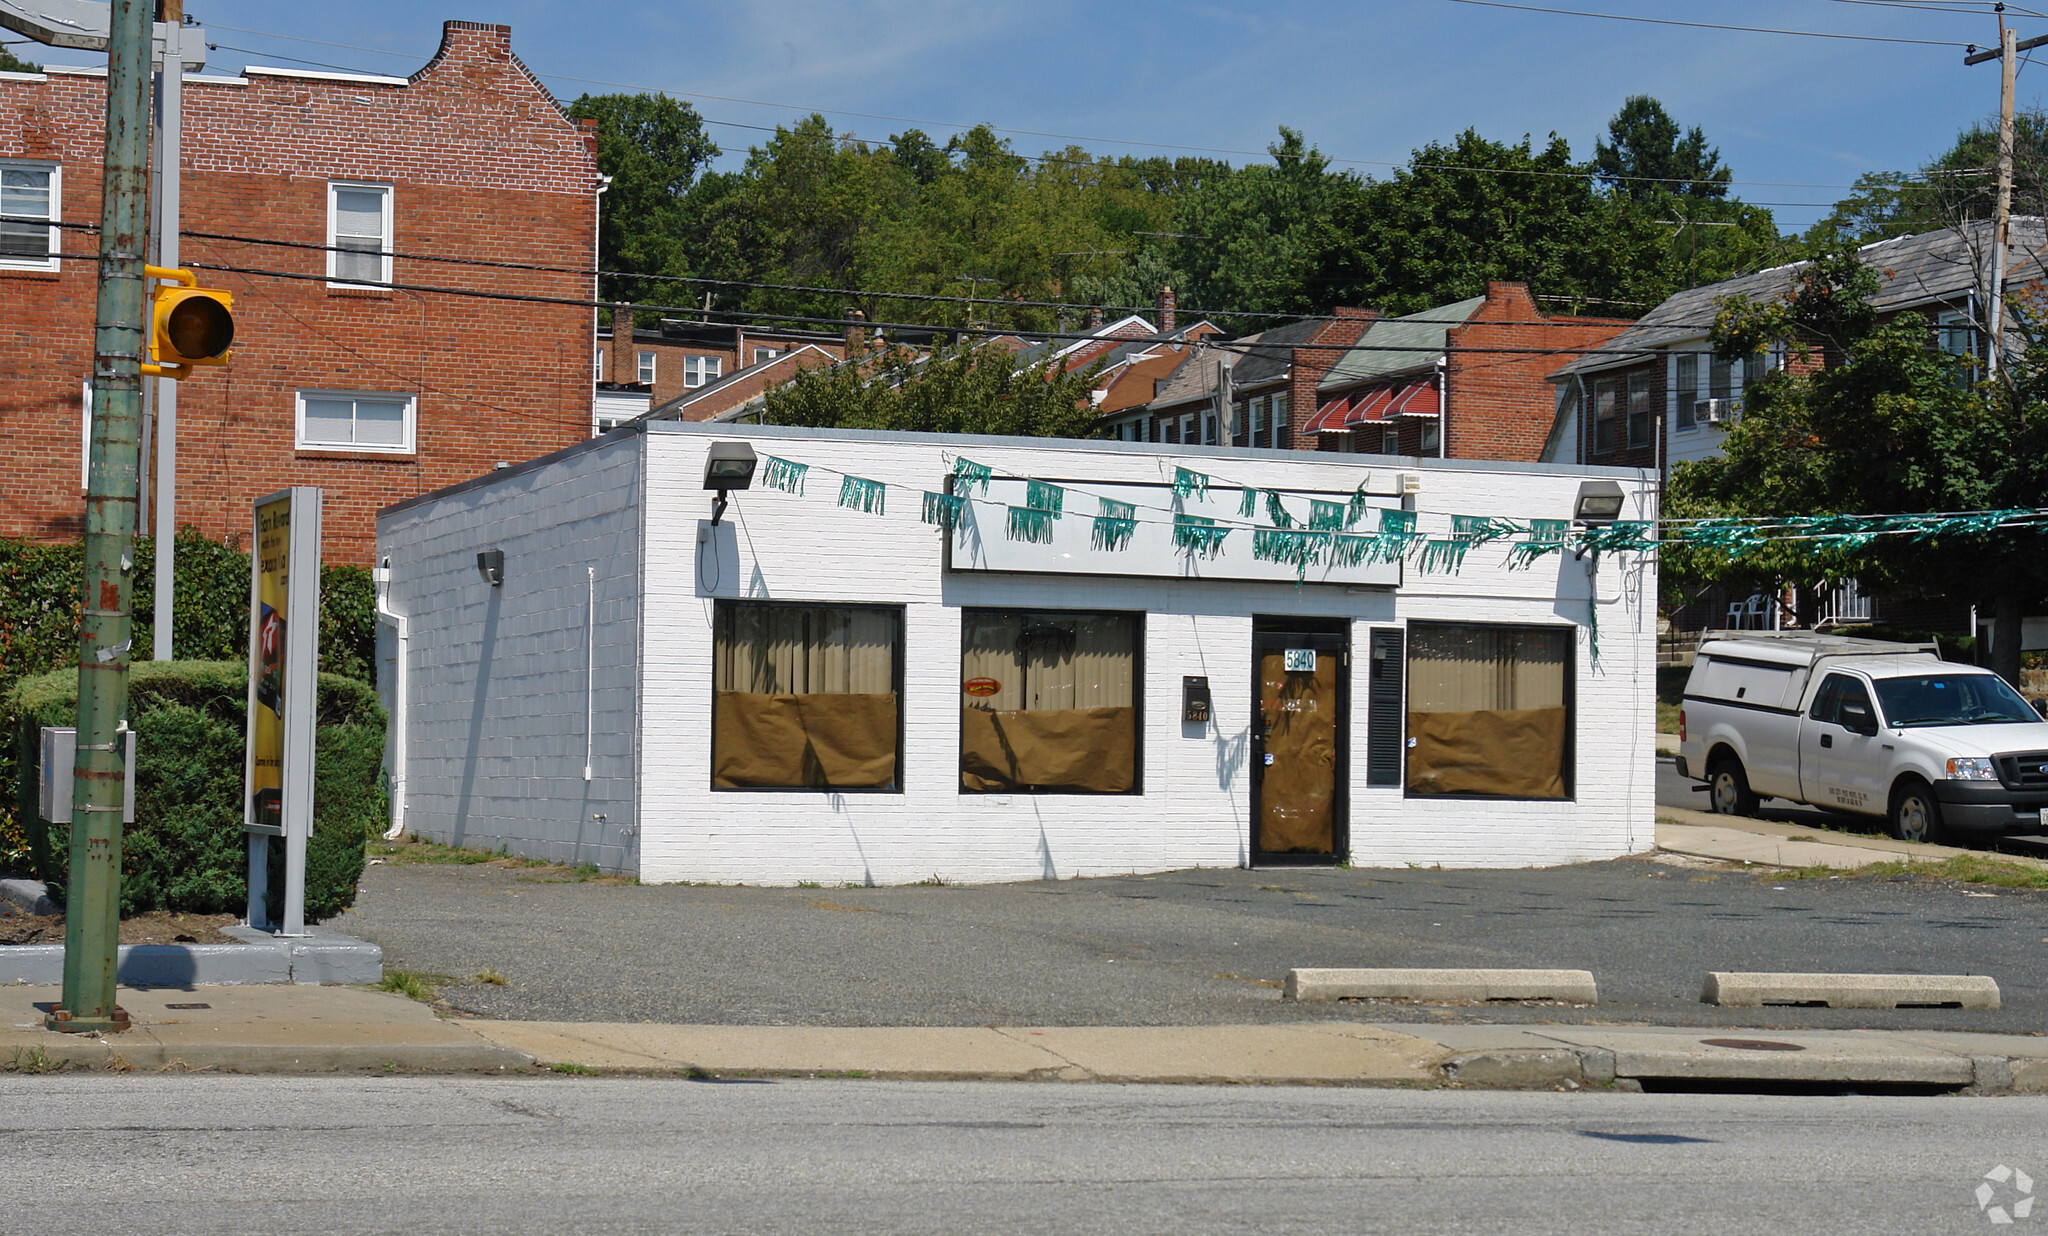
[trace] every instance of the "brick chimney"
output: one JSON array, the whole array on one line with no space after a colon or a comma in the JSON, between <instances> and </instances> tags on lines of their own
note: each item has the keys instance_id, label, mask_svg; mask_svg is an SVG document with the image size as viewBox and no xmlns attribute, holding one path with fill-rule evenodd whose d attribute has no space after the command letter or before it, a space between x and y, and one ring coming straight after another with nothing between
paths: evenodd
<instances>
[{"instance_id":1,"label":"brick chimney","mask_svg":"<svg viewBox=\"0 0 2048 1236\"><path fill-rule=\"evenodd\" d=\"M1175 293L1169 285L1162 284L1157 295L1156 305L1159 329L1161 333L1170 333L1175 329L1177 317Z\"/></svg>"},{"instance_id":2,"label":"brick chimney","mask_svg":"<svg viewBox=\"0 0 2048 1236\"><path fill-rule=\"evenodd\" d=\"M1086 316L1084 329L1091 332L1098 330L1104 326L1104 309L1097 304L1089 309Z\"/></svg>"},{"instance_id":3,"label":"brick chimney","mask_svg":"<svg viewBox=\"0 0 2048 1236\"><path fill-rule=\"evenodd\" d=\"M847 323L845 331L845 349L848 359L866 352L866 318L864 312L858 309L850 309L847 315Z\"/></svg>"}]
</instances>

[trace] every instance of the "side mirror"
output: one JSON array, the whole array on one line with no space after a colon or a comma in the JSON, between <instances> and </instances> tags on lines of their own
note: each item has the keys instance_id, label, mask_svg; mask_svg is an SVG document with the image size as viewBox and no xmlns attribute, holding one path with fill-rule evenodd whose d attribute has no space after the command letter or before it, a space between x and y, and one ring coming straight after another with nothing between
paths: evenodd
<instances>
[{"instance_id":1,"label":"side mirror","mask_svg":"<svg viewBox=\"0 0 2048 1236\"><path fill-rule=\"evenodd\" d=\"M1874 735L1878 728L1868 703L1860 700L1845 701L1840 705L1838 715L1840 724L1853 732L1864 735Z\"/></svg>"}]
</instances>

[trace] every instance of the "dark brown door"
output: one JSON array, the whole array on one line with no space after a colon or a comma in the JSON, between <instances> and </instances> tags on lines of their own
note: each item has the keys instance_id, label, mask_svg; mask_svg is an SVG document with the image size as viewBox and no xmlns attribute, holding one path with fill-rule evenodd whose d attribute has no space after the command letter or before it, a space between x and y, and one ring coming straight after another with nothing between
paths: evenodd
<instances>
[{"instance_id":1,"label":"dark brown door","mask_svg":"<svg viewBox=\"0 0 2048 1236\"><path fill-rule=\"evenodd\" d=\"M1348 639L1335 633L1262 631L1254 634L1254 685L1259 708L1252 729L1252 857L1257 865L1335 864L1347 851L1345 776L1348 702Z\"/></svg>"}]
</instances>

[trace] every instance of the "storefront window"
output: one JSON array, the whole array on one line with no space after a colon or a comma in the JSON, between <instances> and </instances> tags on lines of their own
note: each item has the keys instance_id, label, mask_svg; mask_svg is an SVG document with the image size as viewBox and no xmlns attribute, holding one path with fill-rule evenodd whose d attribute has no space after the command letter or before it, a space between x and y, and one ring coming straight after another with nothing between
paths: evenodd
<instances>
[{"instance_id":1,"label":"storefront window","mask_svg":"<svg viewBox=\"0 0 2048 1236\"><path fill-rule=\"evenodd\" d=\"M712 766L715 789L899 790L900 734L899 715L902 611L886 607L817 606L720 601L715 613Z\"/></svg>"},{"instance_id":2,"label":"storefront window","mask_svg":"<svg viewBox=\"0 0 2048 1236\"><path fill-rule=\"evenodd\" d=\"M1135 793L1138 789L1139 732L1140 616L1063 611L963 610L961 765L961 792Z\"/></svg>"},{"instance_id":3,"label":"storefront window","mask_svg":"<svg viewBox=\"0 0 2048 1236\"><path fill-rule=\"evenodd\" d=\"M1570 775L1573 631L1568 628L1518 627L1412 623L1409 632L1406 789L1408 794L1562 800L1571 796Z\"/></svg>"}]
</instances>

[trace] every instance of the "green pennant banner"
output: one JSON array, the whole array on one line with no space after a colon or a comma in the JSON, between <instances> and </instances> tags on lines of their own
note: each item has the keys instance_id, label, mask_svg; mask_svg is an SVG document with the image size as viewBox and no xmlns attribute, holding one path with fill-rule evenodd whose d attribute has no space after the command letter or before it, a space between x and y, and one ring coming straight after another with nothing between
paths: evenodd
<instances>
[{"instance_id":1,"label":"green pennant banner","mask_svg":"<svg viewBox=\"0 0 2048 1236\"><path fill-rule=\"evenodd\" d=\"M1050 543L1053 539L1052 521L1057 517L1057 513L1036 508L1009 506L1006 533L1007 537L1012 540L1042 544Z\"/></svg>"},{"instance_id":2,"label":"green pennant banner","mask_svg":"<svg viewBox=\"0 0 2048 1236\"><path fill-rule=\"evenodd\" d=\"M1365 489L1367 480L1362 478L1351 497L1346 509L1344 524L1346 530L1354 528L1370 509Z\"/></svg>"},{"instance_id":3,"label":"green pennant banner","mask_svg":"<svg viewBox=\"0 0 2048 1236\"><path fill-rule=\"evenodd\" d=\"M1119 551L1126 548L1137 527L1135 506L1101 497L1098 513L1093 522L1091 533L1091 548L1102 551Z\"/></svg>"},{"instance_id":4,"label":"green pennant banner","mask_svg":"<svg viewBox=\"0 0 2048 1236\"><path fill-rule=\"evenodd\" d=\"M766 456L761 479L765 487L795 494L802 495L805 475L810 465L772 456Z\"/></svg>"},{"instance_id":5,"label":"green pennant banner","mask_svg":"<svg viewBox=\"0 0 2048 1236\"><path fill-rule=\"evenodd\" d=\"M885 485L881 482L849 475L844 475L838 505L879 516L885 514Z\"/></svg>"},{"instance_id":6,"label":"green pennant banner","mask_svg":"<svg viewBox=\"0 0 2048 1236\"><path fill-rule=\"evenodd\" d=\"M942 494L924 490L922 522L952 529L957 527L968 499L963 494Z\"/></svg>"},{"instance_id":7,"label":"green pennant banner","mask_svg":"<svg viewBox=\"0 0 2048 1236\"><path fill-rule=\"evenodd\" d=\"M1468 546L1476 546L1517 535L1525 530L1522 526L1510 520L1484 516L1453 515L1451 519L1452 527L1452 539Z\"/></svg>"},{"instance_id":8,"label":"green pennant banner","mask_svg":"<svg viewBox=\"0 0 2048 1236\"><path fill-rule=\"evenodd\" d=\"M1295 521L1283 504L1280 495L1277 491L1267 490L1265 494L1267 515L1273 526L1277 528L1289 528L1294 526Z\"/></svg>"},{"instance_id":9,"label":"green pennant banner","mask_svg":"<svg viewBox=\"0 0 2048 1236\"><path fill-rule=\"evenodd\" d=\"M1026 506L1046 514L1051 518L1058 519L1063 514L1064 488L1035 480L1029 480L1026 489Z\"/></svg>"},{"instance_id":10,"label":"green pennant banner","mask_svg":"<svg viewBox=\"0 0 2048 1236\"><path fill-rule=\"evenodd\" d=\"M1254 518L1257 508L1258 490L1251 487L1241 487L1240 496L1239 517L1246 519Z\"/></svg>"},{"instance_id":11,"label":"green pennant banner","mask_svg":"<svg viewBox=\"0 0 2048 1236\"><path fill-rule=\"evenodd\" d=\"M969 487L978 486L982 493L986 494L992 475L992 470L989 466L976 463L963 457L956 457L953 468L953 476L961 482L960 488L964 491Z\"/></svg>"},{"instance_id":12,"label":"green pennant banner","mask_svg":"<svg viewBox=\"0 0 2048 1236\"><path fill-rule=\"evenodd\" d=\"M1312 499L1308 527L1311 531L1334 531L1345 526L1346 508L1343 504Z\"/></svg>"},{"instance_id":13,"label":"green pennant banner","mask_svg":"<svg viewBox=\"0 0 2048 1236\"><path fill-rule=\"evenodd\" d=\"M1219 552L1230 529L1217 526L1212 518L1181 513L1175 516L1173 538L1176 546L1203 558L1212 558Z\"/></svg>"},{"instance_id":14,"label":"green pennant banner","mask_svg":"<svg viewBox=\"0 0 2048 1236\"><path fill-rule=\"evenodd\" d=\"M1210 478L1205 474L1176 466L1173 488L1182 499L1206 500Z\"/></svg>"},{"instance_id":15,"label":"green pennant banner","mask_svg":"<svg viewBox=\"0 0 2048 1236\"><path fill-rule=\"evenodd\" d=\"M1423 574L1440 573L1458 573L1470 544L1454 539L1428 539L1417 561L1418 568Z\"/></svg>"}]
</instances>

